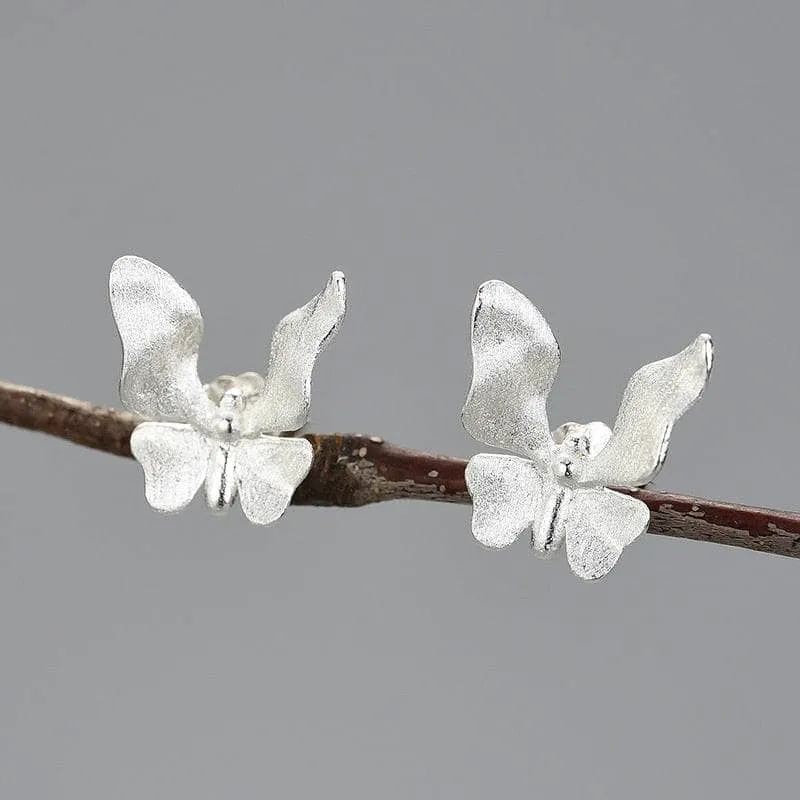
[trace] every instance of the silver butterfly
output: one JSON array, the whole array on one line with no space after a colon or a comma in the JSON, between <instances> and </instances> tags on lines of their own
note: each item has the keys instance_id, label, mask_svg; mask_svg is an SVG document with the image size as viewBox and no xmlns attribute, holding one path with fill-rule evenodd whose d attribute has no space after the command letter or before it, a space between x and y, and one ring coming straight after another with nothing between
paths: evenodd
<instances>
[{"instance_id":1,"label":"silver butterfly","mask_svg":"<svg viewBox=\"0 0 800 800\"><path fill-rule=\"evenodd\" d=\"M651 481L663 464L673 423L699 398L711 370L713 350L710 337L704 333L678 354L642 367L631 378L623 396L613 431L600 421L587 424L567 423L551 433L545 405L560 362L559 347L544 317L523 294L502 281L492 280L479 287L472 315L473 378L462 413L463 426L475 439L494 447L510 450L520 455L477 454L467 463L466 482L473 500L472 531L483 545L500 548L512 543L522 532L532 528L532 545L540 555L552 555L565 541L568 561L574 573L583 579L596 579L609 573L626 546L648 528L649 510L642 501L609 489L605 486L641 487Z\"/></svg>"},{"instance_id":2,"label":"silver butterfly","mask_svg":"<svg viewBox=\"0 0 800 800\"><path fill-rule=\"evenodd\" d=\"M114 262L110 277L110 300L124 350L119 394L126 408L150 420L137 425L131 437L131 450L144 470L146 499L154 509L167 512L177 511L188 505L204 482L207 506L223 512L239 497L244 513L252 523L271 524L284 513L294 492L309 471L313 457L313 446L304 438L282 437L281 433L299 430L307 421L310 408L311 374L316 357L336 332L345 313L345 282L342 272L333 272L324 290L304 306L283 318L274 332L265 378L255 373L221 377L204 386L198 376L197 359L204 325L196 302L167 272L140 257L126 256Z\"/></svg>"}]
</instances>

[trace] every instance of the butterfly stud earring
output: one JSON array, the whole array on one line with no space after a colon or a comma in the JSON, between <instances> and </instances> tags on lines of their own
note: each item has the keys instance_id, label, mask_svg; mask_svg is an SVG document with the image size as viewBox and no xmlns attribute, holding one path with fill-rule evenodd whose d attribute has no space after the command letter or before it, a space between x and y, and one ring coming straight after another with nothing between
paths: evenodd
<instances>
[{"instance_id":1,"label":"butterfly stud earring","mask_svg":"<svg viewBox=\"0 0 800 800\"><path fill-rule=\"evenodd\" d=\"M345 312L345 281L342 272L333 272L324 290L304 306L284 317L274 332L265 377L252 372L236 376L223 376L203 386L197 371L198 351L204 328L198 305L168 272L141 258L126 255L115 262L110 273L110 300L123 347L123 364L119 390L123 404L145 419L131 435L131 450L144 471L146 497L152 508L169 513L187 507L204 482L207 505L213 510L225 511L239 497L244 514L253 523L265 525L276 521L285 511L294 492L311 468L314 448L306 439L279 435L300 429L307 421L310 408L311 374L316 357L337 331Z\"/></svg>"},{"instance_id":2,"label":"butterfly stud earring","mask_svg":"<svg viewBox=\"0 0 800 800\"><path fill-rule=\"evenodd\" d=\"M664 463L671 429L676 420L701 396L711 369L713 352L711 338L704 333L678 354L641 367L631 378L624 393L613 430L601 422L563 424L551 434L545 405L561 359L558 345L544 317L525 296L503 281L492 280L479 287L473 311L471 332L473 377L462 413L463 426L472 437L488 445L512 451L520 455L478 454L469 459L465 480L473 502L472 530L478 542L497 549L508 545L529 529L533 548L539 555L550 556L565 542L568 562L575 575L588 580L603 577L614 567L624 548L648 528L650 511L642 501L605 487L642 487L653 479Z\"/></svg>"}]
</instances>

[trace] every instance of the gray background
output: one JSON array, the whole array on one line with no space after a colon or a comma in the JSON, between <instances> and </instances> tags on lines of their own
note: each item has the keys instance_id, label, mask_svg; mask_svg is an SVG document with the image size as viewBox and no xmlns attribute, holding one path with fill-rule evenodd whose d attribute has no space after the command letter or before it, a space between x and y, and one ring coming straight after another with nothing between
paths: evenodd
<instances>
[{"instance_id":1,"label":"gray background","mask_svg":"<svg viewBox=\"0 0 800 800\"><path fill-rule=\"evenodd\" d=\"M786 509L797 505L798 171L797 4L786 2L207 2L5 1L0 10L0 205L2 260L0 377L114 405L121 354L106 297L107 270L116 256L133 251L169 268L198 299L206 319L202 375L259 368L273 323L320 289L331 267L348 274L350 310L340 335L316 369L312 429L371 432L405 444L466 457L479 448L460 428L459 411L469 376L468 316L476 285L501 276L534 299L552 324L565 355L550 407L552 420L612 418L626 377L640 364L676 351L703 329L715 335L718 359L708 393L678 425L660 487ZM496 797L525 796L642 798L779 796L797 785L800 562L654 536L631 548L609 580L590 586L573 579L564 561L539 563L522 542L498 554L485 552L469 535L469 508L408 502L356 510L293 509L273 530L250 527L238 511L219 521L199 505L176 517L160 517L146 506L137 465L31 433L3 428L0 447L0 798Z\"/></svg>"}]
</instances>

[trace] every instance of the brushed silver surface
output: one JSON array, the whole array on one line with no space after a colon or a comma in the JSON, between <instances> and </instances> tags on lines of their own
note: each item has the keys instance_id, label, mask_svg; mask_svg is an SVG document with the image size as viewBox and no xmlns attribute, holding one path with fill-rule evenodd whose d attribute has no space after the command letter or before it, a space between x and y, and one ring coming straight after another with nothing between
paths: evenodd
<instances>
[{"instance_id":1,"label":"brushed silver surface","mask_svg":"<svg viewBox=\"0 0 800 800\"><path fill-rule=\"evenodd\" d=\"M341 272L333 272L324 290L305 305L283 318L274 333L265 377L251 371L238 376L223 375L203 386L197 372L198 351L204 327L198 305L166 271L137 256L125 256L114 263L110 278L110 300L124 350L120 392L124 406L148 419L135 428L130 445L145 474L145 496L153 508L170 513L186 507L204 483L207 506L216 511L226 511L238 496L247 519L259 525L271 524L285 512L293 493L310 469L314 450L307 440L276 435L300 429L307 419L310 407L311 374L316 357L337 331L345 312L345 279Z\"/></svg>"},{"instance_id":2,"label":"brushed silver surface","mask_svg":"<svg viewBox=\"0 0 800 800\"><path fill-rule=\"evenodd\" d=\"M547 421L546 400L555 379L560 362L559 346L548 324L538 309L513 287L499 280L492 280L483 284L478 290L472 313L472 333L473 377L462 413L463 426L473 437L486 444L531 457L547 458L552 442Z\"/></svg>"},{"instance_id":3,"label":"brushed silver surface","mask_svg":"<svg viewBox=\"0 0 800 800\"><path fill-rule=\"evenodd\" d=\"M466 482L473 500L472 531L478 541L490 547L505 547L530 528L532 546L539 555L550 556L566 542L567 558L574 573L583 579L599 579L611 570L627 545L648 528L649 512L643 502L603 487L611 485L635 488L649 483L663 465L673 424L701 395L712 366L713 349L710 337L703 333L678 354L641 367L631 378L624 393L613 430L601 422L565 423L550 433L546 404L560 361L559 347L544 317L526 297L503 281L491 280L479 288L473 310L472 325L473 376L462 413L463 426L478 441L518 453L521 457L484 454L473 456L466 470Z\"/></svg>"}]
</instances>

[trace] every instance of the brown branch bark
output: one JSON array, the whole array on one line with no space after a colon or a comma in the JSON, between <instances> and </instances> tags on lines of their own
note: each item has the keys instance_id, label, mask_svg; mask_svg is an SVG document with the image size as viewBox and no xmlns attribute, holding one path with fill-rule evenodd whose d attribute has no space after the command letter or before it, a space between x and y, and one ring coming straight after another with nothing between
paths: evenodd
<instances>
[{"instance_id":1,"label":"brown branch bark","mask_svg":"<svg viewBox=\"0 0 800 800\"><path fill-rule=\"evenodd\" d=\"M465 486L463 460L404 449L385 442L380 438L351 434L311 434L305 435L314 447L315 456L311 472L294 495L293 504L354 507L387 500L405 498L469 504L470 499ZM643 489L629 492L645 502L651 510L650 533L736 546L758 551L796 557L800 556L800 514L745 506ZM130 435L138 420L134 415L26 387L0 382L0 422L50 434L78 444L116 455L130 457Z\"/></svg>"}]
</instances>

